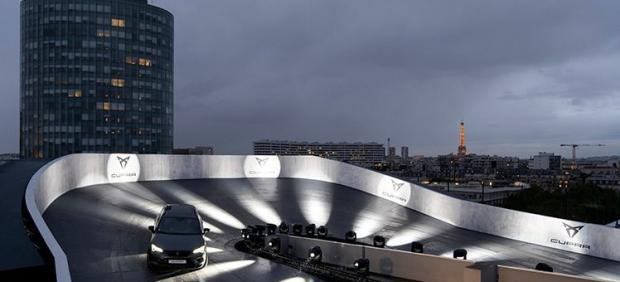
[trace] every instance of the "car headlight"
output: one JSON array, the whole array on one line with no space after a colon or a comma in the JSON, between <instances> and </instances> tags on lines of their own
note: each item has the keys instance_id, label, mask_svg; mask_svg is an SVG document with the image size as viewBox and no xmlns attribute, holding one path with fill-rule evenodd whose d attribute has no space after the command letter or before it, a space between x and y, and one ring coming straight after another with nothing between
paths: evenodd
<instances>
[{"instance_id":1,"label":"car headlight","mask_svg":"<svg viewBox=\"0 0 620 282\"><path fill-rule=\"evenodd\" d=\"M193 249L193 254L197 254L204 253L205 251L205 247L203 246L201 246L199 247L194 250Z\"/></svg>"},{"instance_id":2,"label":"car headlight","mask_svg":"<svg viewBox=\"0 0 620 282\"><path fill-rule=\"evenodd\" d=\"M159 247L154 244L151 244L151 251L154 252L159 253L163 253L163 249Z\"/></svg>"}]
</instances>

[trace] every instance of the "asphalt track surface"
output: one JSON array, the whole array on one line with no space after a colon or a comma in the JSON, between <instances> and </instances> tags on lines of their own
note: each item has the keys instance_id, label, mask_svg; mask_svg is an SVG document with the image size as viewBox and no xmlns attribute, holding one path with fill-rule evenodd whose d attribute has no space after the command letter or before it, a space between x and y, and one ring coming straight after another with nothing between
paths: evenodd
<instances>
[{"instance_id":1,"label":"asphalt track surface","mask_svg":"<svg viewBox=\"0 0 620 282\"><path fill-rule=\"evenodd\" d=\"M97 185L71 191L55 200L43 216L67 256L73 281L315 281L319 280L300 271L240 252L233 248L239 237L239 229L246 225L269 223L278 224L280 220L292 223L326 225L331 236L343 236L348 230L355 230L362 240L370 243L374 235L386 236L389 247L407 250L411 241L424 242L424 251L430 254L450 256L455 248L465 248L469 251L468 259L486 264L496 264L532 268L541 261L552 266L556 272L588 276L601 279L620 281L620 262L576 254L457 228L391 202L345 186L311 180L289 179L211 179L207 180L186 180ZM208 236L209 266L198 271L168 273L152 273L146 267L146 255L150 234L147 228L165 203L186 203L195 205L212 231Z\"/></svg>"}]
</instances>

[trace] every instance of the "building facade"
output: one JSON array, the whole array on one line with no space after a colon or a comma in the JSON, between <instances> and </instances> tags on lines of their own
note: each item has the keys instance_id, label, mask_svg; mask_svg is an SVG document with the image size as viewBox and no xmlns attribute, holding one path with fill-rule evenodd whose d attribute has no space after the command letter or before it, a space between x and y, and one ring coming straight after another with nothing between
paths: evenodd
<instances>
[{"instance_id":1,"label":"building facade","mask_svg":"<svg viewBox=\"0 0 620 282\"><path fill-rule=\"evenodd\" d=\"M529 159L528 167L530 170L549 171L561 171L561 156L550 153L541 152L537 155Z\"/></svg>"},{"instance_id":2,"label":"building facade","mask_svg":"<svg viewBox=\"0 0 620 282\"><path fill-rule=\"evenodd\" d=\"M172 153L173 144L173 15L164 10L148 4L146 0L22 0L21 5L21 72L20 95L20 155L25 158L54 158L71 153L94 152Z\"/></svg>"},{"instance_id":3,"label":"building facade","mask_svg":"<svg viewBox=\"0 0 620 282\"><path fill-rule=\"evenodd\" d=\"M406 146L402 146L401 149L401 158L406 161L407 160L409 159L409 148Z\"/></svg>"},{"instance_id":4,"label":"building facade","mask_svg":"<svg viewBox=\"0 0 620 282\"><path fill-rule=\"evenodd\" d=\"M184 155L213 155L214 153L214 148L209 146L196 146L198 147L188 148L176 148L173 150L173 154Z\"/></svg>"},{"instance_id":5,"label":"building facade","mask_svg":"<svg viewBox=\"0 0 620 282\"><path fill-rule=\"evenodd\" d=\"M424 185L429 188L440 191L449 195L473 202L477 202L496 206L500 206L504 204L505 200L512 196L520 193L530 188L529 184L522 183L521 186L496 186L493 184L483 187L480 183L468 183L453 185L446 183L431 183Z\"/></svg>"},{"instance_id":6,"label":"building facade","mask_svg":"<svg viewBox=\"0 0 620 282\"><path fill-rule=\"evenodd\" d=\"M368 143L329 143L284 141L270 140L262 140L254 142L254 154L259 155L312 155L349 163L363 167L371 167L376 164L382 163L385 159L385 147L381 144L372 142Z\"/></svg>"},{"instance_id":7,"label":"building facade","mask_svg":"<svg viewBox=\"0 0 620 282\"><path fill-rule=\"evenodd\" d=\"M386 159L388 163L389 162L395 162L396 160L397 155L396 154L396 147L388 146L388 150Z\"/></svg>"}]
</instances>

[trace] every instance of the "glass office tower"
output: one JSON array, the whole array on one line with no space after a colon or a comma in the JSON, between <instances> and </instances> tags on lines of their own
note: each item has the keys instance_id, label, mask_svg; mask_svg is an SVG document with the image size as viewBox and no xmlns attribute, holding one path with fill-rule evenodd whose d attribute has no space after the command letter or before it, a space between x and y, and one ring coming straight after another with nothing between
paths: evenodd
<instances>
[{"instance_id":1,"label":"glass office tower","mask_svg":"<svg viewBox=\"0 0 620 282\"><path fill-rule=\"evenodd\" d=\"M21 0L20 152L23 158L55 158L67 154L85 152L172 153L173 142L173 15L164 10L148 4L146 0Z\"/></svg>"}]
</instances>

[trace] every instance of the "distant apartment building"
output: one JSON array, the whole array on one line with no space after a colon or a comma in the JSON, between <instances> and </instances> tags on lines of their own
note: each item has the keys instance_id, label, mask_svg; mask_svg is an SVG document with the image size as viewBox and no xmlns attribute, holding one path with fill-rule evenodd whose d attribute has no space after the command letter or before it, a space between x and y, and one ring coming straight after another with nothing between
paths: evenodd
<instances>
[{"instance_id":1,"label":"distant apartment building","mask_svg":"<svg viewBox=\"0 0 620 282\"><path fill-rule=\"evenodd\" d=\"M426 186L432 189L438 190L455 197L474 202L484 203L491 205L499 206L503 205L506 199L513 195L520 194L523 190L531 188L529 184L522 183L520 186L510 185L504 185L496 187L493 183L483 188L480 183L468 183L457 185L452 184L448 189L448 183L427 183Z\"/></svg>"},{"instance_id":2,"label":"distant apartment building","mask_svg":"<svg viewBox=\"0 0 620 282\"><path fill-rule=\"evenodd\" d=\"M449 155L442 155L438 156L437 160L442 176L453 179L464 178L476 179L480 176L485 175L495 175L499 177L510 177L519 174L523 171L520 160L515 157L510 157L483 155L472 154L460 155L451 154Z\"/></svg>"},{"instance_id":3,"label":"distant apartment building","mask_svg":"<svg viewBox=\"0 0 620 282\"><path fill-rule=\"evenodd\" d=\"M388 156L389 158L393 158L396 157L396 148L394 147L388 147Z\"/></svg>"},{"instance_id":4,"label":"distant apartment building","mask_svg":"<svg viewBox=\"0 0 620 282\"><path fill-rule=\"evenodd\" d=\"M603 188L608 188L613 189L620 190L620 161L617 159L611 159L613 160L601 161L591 161L590 160L591 164L587 166L578 166L581 173L588 175L584 182L596 185Z\"/></svg>"},{"instance_id":5,"label":"distant apartment building","mask_svg":"<svg viewBox=\"0 0 620 282\"><path fill-rule=\"evenodd\" d=\"M173 150L173 154L182 155L213 155L214 151L213 147L201 146L197 146L199 147L189 148L176 148Z\"/></svg>"},{"instance_id":6,"label":"distant apartment building","mask_svg":"<svg viewBox=\"0 0 620 282\"><path fill-rule=\"evenodd\" d=\"M552 153L540 152L538 155L531 157L528 163L528 168L531 170L560 171L561 169L561 156Z\"/></svg>"},{"instance_id":7,"label":"distant apartment building","mask_svg":"<svg viewBox=\"0 0 620 282\"><path fill-rule=\"evenodd\" d=\"M275 140L263 140L254 142L254 154L259 155L311 155L330 159L345 162L363 167L371 167L376 164L383 162L385 159L385 149L383 145L378 143L372 142L363 143L359 142L355 143L349 143L343 142L339 143L327 142L328 143L312 142L282 141Z\"/></svg>"},{"instance_id":8,"label":"distant apartment building","mask_svg":"<svg viewBox=\"0 0 620 282\"><path fill-rule=\"evenodd\" d=\"M401 149L401 157L403 160L407 160L409 157L409 148L406 146L402 146Z\"/></svg>"}]
</instances>

